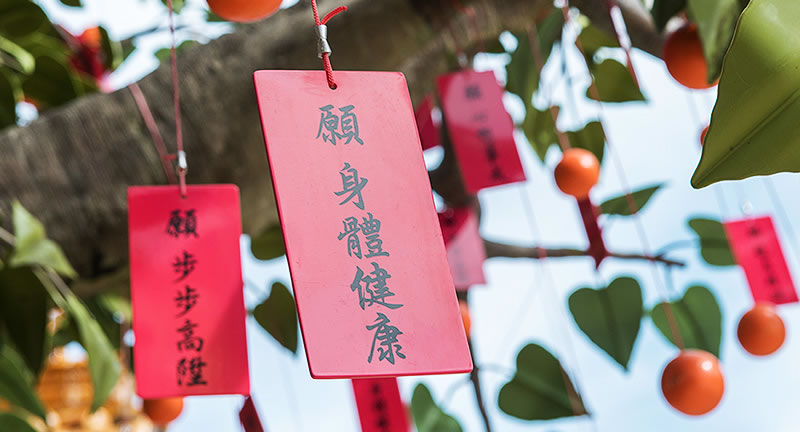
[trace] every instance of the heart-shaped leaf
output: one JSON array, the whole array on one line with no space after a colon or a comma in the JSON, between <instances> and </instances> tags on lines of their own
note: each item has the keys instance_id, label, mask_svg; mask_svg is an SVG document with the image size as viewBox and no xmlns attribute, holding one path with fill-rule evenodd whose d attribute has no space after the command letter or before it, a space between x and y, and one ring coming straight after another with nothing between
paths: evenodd
<instances>
[{"instance_id":1,"label":"heart-shaped leaf","mask_svg":"<svg viewBox=\"0 0 800 432\"><path fill-rule=\"evenodd\" d=\"M800 52L791 41L797 40L797 24L800 20L800 2L793 0L752 0L742 14L732 41L724 58L717 99L704 143L702 157L690 183L697 189L723 180L736 180L758 175L766 175L782 172L800 172L800 130L796 127L800 112Z\"/></svg>"},{"instance_id":2,"label":"heart-shaped leaf","mask_svg":"<svg viewBox=\"0 0 800 432\"><path fill-rule=\"evenodd\" d=\"M569 305L570 311L577 325L589 338L595 344L608 354L626 370L629 362L632 351L640 329L641 318L644 313L641 288L637 280L629 277L620 277L611 282L607 288L599 289L582 288L574 292L569 298Z\"/></svg>"},{"instance_id":3,"label":"heart-shaped leaf","mask_svg":"<svg viewBox=\"0 0 800 432\"><path fill-rule=\"evenodd\" d=\"M39 280L29 267L11 268L0 271L0 322L8 332L8 337L15 345L28 367L37 376L44 361L46 339L46 327L48 320L48 300L47 293Z\"/></svg>"},{"instance_id":4,"label":"heart-shaped leaf","mask_svg":"<svg viewBox=\"0 0 800 432\"><path fill-rule=\"evenodd\" d=\"M36 430L28 423L23 419L14 414L10 413L0 413L0 430L4 432L36 432Z\"/></svg>"},{"instance_id":5,"label":"heart-shaped leaf","mask_svg":"<svg viewBox=\"0 0 800 432\"><path fill-rule=\"evenodd\" d=\"M720 308L715 297L705 286L692 286L686 290L683 299L670 303L672 312L684 349L702 349L719 357L722 332L722 317ZM668 310L663 302L654 308L650 314L654 323L659 330L669 341L677 346L674 340L671 326L667 316Z\"/></svg>"},{"instance_id":6,"label":"heart-shaped leaf","mask_svg":"<svg viewBox=\"0 0 800 432\"><path fill-rule=\"evenodd\" d=\"M258 323L277 341L291 352L296 354L298 345L298 321L296 308L294 299L286 286L281 283L277 282L272 285L270 296L253 310L253 315Z\"/></svg>"},{"instance_id":7,"label":"heart-shaped leaf","mask_svg":"<svg viewBox=\"0 0 800 432\"><path fill-rule=\"evenodd\" d=\"M547 420L565 417L584 415L588 414L581 399L575 390L560 363L553 355L540 345L534 344L527 344L519 353L517 357L517 370L513 378L501 388L498 397L498 404L501 410L511 416L525 420Z\"/></svg>"},{"instance_id":8,"label":"heart-shaped leaf","mask_svg":"<svg viewBox=\"0 0 800 432\"><path fill-rule=\"evenodd\" d=\"M7 400L12 405L23 409L43 419L45 418L45 411L41 403L33 391L34 381L33 375L26 367L22 358L9 344L3 344L0 348L0 398Z\"/></svg>"},{"instance_id":9,"label":"heart-shaped leaf","mask_svg":"<svg viewBox=\"0 0 800 432\"><path fill-rule=\"evenodd\" d=\"M636 101L645 101L645 98L636 84L626 66L614 59L607 59L591 67L591 70L597 92L597 97L596 99L591 87L586 90L586 97L603 102L613 102L618 103Z\"/></svg>"},{"instance_id":10,"label":"heart-shaped leaf","mask_svg":"<svg viewBox=\"0 0 800 432\"><path fill-rule=\"evenodd\" d=\"M602 214L610 215L629 216L633 214L629 203L628 195L624 194L607 200L600 205L600 209ZM638 190L631 193L634 199L635 207L637 213L642 210L652 197L664 184L662 183Z\"/></svg>"},{"instance_id":11,"label":"heart-shaped leaf","mask_svg":"<svg viewBox=\"0 0 800 432\"><path fill-rule=\"evenodd\" d=\"M280 224L273 224L263 232L257 236L251 238L251 252L255 258L264 261L274 259L285 255L285 247Z\"/></svg>"},{"instance_id":12,"label":"heart-shaped leaf","mask_svg":"<svg viewBox=\"0 0 800 432\"><path fill-rule=\"evenodd\" d=\"M461 432L462 428L456 419L446 413L435 403L429 390L424 384L418 384L413 393L411 403L411 409L413 418L418 432Z\"/></svg>"},{"instance_id":13,"label":"heart-shaped leaf","mask_svg":"<svg viewBox=\"0 0 800 432\"><path fill-rule=\"evenodd\" d=\"M716 266L730 266L737 265L731 251L723 226L719 221L706 218L694 218L688 221L690 228L698 235L701 256L708 264Z\"/></svg>"},{"instance_id":14,"label":"heart-shaped leaf","mask_svg":"<svg viewBox=\"0 0 800 432\"><path fill-rule=\"evenodd\" d=\"M605 139L604 130L600 121L590 121L581 130L567 132L570 146L585 149L593 153L597 157L598 161L602 163L604 155Z\"/></svg>"},{"instance_id":15,"label":"heart-shaped leaf","mask_svg":"<svg viewBox=\"0 0 800 432\"><path fill-rule=\"evenodd\" d=\"M43 225L18 202L14 201L12 205L12 215L15 239L15 247L8 265L14 267L33 265L40 265L54 270L59 273L68 277L74 278L78 275L69 263L58 245L47 238Z\"/></svg>"}]
</instances>

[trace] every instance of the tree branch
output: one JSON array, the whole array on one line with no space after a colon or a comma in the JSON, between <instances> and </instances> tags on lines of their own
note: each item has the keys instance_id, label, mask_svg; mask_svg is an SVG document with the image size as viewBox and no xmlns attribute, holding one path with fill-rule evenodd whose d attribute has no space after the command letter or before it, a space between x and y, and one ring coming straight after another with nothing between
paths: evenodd
<instances>
[{"instance_id":1,"label":"tree branch","mask_svg":"<svg viewBox=\"0 0 800 432\"><path fill-rule=\"evenodd\" d=\"M484 244L488 258L500 257L515 258L529 258L533 259L552 258L575 257L591 257L590 252L587 250L572 248L558 248L528 247L499 243L487 240L484 240ZM663 264L667 266L671 266L684 267L685 263L666 258L662 255L648 255L632 253L625 253L609 252L608 257L613 258L631 260L644 260Z\"/></svg>"}]
</instances>

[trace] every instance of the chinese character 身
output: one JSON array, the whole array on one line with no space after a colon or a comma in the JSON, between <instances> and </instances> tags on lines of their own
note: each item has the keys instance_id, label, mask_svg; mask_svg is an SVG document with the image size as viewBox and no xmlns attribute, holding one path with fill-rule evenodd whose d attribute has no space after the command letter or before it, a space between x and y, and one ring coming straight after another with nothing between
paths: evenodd
<instances>
[{"instance_id":1,"label":"chinese character \u8eab","mask_svg":"<svg viewBox=\"0 0 800 432\"><path fill-rule=\"evenodd\" d=\"M359 301L359 305L363 311L366 306L370 306L377 304L385 307L389 309L396 309L402 307L402 304L395 304L387 303L386 299L395 295L387 285L386 280L392 277L390 274L376 263L372 262L374 269L370 274L366 275L362 269L358 267L353 281L351 284L351 291L358 293Z\"/></svg>"},{"instance_id":2,"label":"chinese character \u8eab","mask_svg":"<svg viewBox=\"0 0 800 432\"><path fill-rule=\"evenodd\" d=\"M377 313L377 317L373 324L366 326L366 330L374 330L375 332L370 353L368 357L368 363L371 363L376 347L376 342L381 342L377 348L379 355L378 361L388 360L390 364L395 364L395 355L403 360L407 357L401 352L402 347L398 342L398 336L404 333L396 327L389 325L390 319L385 315L381 313Z\"/></svg>"},{"instance_id":3,"label":"chinese character \u8eab","mask_svg":"<svg viewBox=\"0 0 800 432\"><path fill-rule=\"evenodd\" d=\"M202 369L207 365L200 356L189 359L185 358L180 360L177 366L177 377L178 385L194 386L197 385L207 385L207 384L202 375ZM187 381L187 374L189 379Z\"/></svg>"},{"instance_id":4,"label":"chinese character \u8eab","mask_svg":"<svg viewBox=\"0 0 800 432\"><path fill-rule=\"evenodd\" d=\"M199 297L195 289L190 287L191 286L186 285L184 291L178 291L177 297L174 299L176 304L177 308L182 311L176 317L181 317L192 309L196 304Z\"/></svg>"},{"instance_id":5,"label":"chinese character \u8eab","mask_svg":"<svg viewBox=\"0 0 800 432\"><path fill-rule=\"evenodd\" d=\"M197 261L192 254L191 254L183 250L183 256L181 257L179 256L175 258L175 262L173 264L174 272L180 275L176 281L176 283L186 278L190 274L194 271Z\"/></svg>"},{"instance_id":6,"label":"chinese character \u8eab","mask_svg":"<svg viewBox=\"0 0 800 432\"><path fill-rule=\"evenodd\" d=\"M182 327L176 330L182 334L183 339L178 342L177 344L179 351L192 350L199 352L202 350L203 344L204 342L202 338L194 335L194 330L198 325L187 319Z\"/></svg>"},{"instance_id":7,"label":"chinese character \u8eab","mask_svg":"<svg viewBox=\"0 0 800 432\"><path fill-rule=\"evenodd\" d=\"M342 196L349 193L339 205L342 205L352 200L353 204L359 209L364 210L364 204L362 195L362 191L368 182L368 179L363 177L359 177L357 169L351 167L350 164L345 162L345 166L340 172L343 185L343 190L338 192L333 192L337 196Z\"/></svg>"},{"instance_id":8,"label":"chinese character \u8eab","mask_svg":"<svg viewBox=\"0 0 800 432\"><path fill-rule=\"evenodd\" d=\"M197 227L197 221L194 208L190 210L186 210L184 215L181 215L181 210L174 210L171 212L166 231L170 235L177 238L182 234L187 237L191 235L198 238Z\"/></svg>"}]
</instances>

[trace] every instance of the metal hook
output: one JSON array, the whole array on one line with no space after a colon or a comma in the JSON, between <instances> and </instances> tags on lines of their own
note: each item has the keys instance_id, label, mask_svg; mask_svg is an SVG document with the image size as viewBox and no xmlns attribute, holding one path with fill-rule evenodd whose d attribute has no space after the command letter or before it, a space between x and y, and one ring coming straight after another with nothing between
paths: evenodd
<instances>
[{"instance_id":1,"label":"metal hook","mask_svg":"<svg viewBox=\"0 0 800 432\"><path fill-rule=\"evenodd\" d=\"M318 57L322 59L324 54L332 55L332 50L330 45L327 39L327 25L321 24L315 27L315 33L317 34L318 40L317 49L318 47Z\"/></svg>"}]
</instances>

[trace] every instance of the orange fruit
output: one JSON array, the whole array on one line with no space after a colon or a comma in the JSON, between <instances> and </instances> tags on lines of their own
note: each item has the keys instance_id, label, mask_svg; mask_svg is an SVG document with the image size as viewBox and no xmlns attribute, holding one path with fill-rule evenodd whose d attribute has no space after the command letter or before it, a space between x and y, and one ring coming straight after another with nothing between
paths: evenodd
<instances>
[{"instance_id":1,"label":"orange fruit","mask_svg":"<svg viewBox=\"0 0 800 432\"><path fill-rule=\"evenodd\" d=\"M715 85L707 82L707 66L704 55L696 24L687 24L670 34L665 41L662 57L671 76L682 85L694 89L705 89Z\"/></svg>"},{"instance_id":2,"label":"orange fruit","mask_svg":"<svg viewBox=\"0 0 800 432\"><path fill-rule=\"evenodd\" d=\"M707 124L701 132L700 137L700 142L701 146L703 145L709 126Z\"/></svg>"},{"instance_id":3,"label":"orange fruit","mask_svg":"<svg viewBox=\"0 0 800 432\"><path fill-rule=\"evenodd\" d=\"M562 159L556 167L554 173L556 184L561 191L578 199L583 199L588 197L590 191L597 182L600 174L600 164L595 155L591 152L587 150L579 148L571 148L564 151Z\"/></svg>"},{"instance_id":4,"label":"orange fruit","mask_svg":"<svg viewBox=\"0 0 800 432\"><path fill-rule=\"evenodd\" d=\"M279 10L282 0L207 0L209 8L217 15L226 20L236 22L250 22L259 20L267 17Z\"/></svg>"},{"instance_id":5,"label":"orange fruit","mask_svg":"<svg viewBox=\"0 0 800 432\"><path fill-rule=\"evenodd\" d=\"M182 398L149 399L143 401L143 411L150 419L155 424L161 426L165 426L177 418L182 412L184 403Z\"/></svg>"},{"instance_id":6,"label":"orange fruit","mask_svg":"<svg viewBox=\"0 0 800 432\"><path fill-rule=\"evenodd\" d=\"M786 334L785 326L774 305L769 303L757 303L754 307L743 315L739 322L737 330L738 339L743 348L751 354L758 356L765 356L773 353L779 349L784 342Z\"/></svg>"},{"instance_id":7,"label":"orange fruit","mask_svg":"<svg viewBox=\"0 0 800 432\"><path fill-rule=\"evenodd\" d=\"M471 326L471 320L469 308L467 302L463 300L459 300L459 305L461 316L462 322L468 339L470 338Z\"/></svg>"},{"instance_id":8,"label":"orange fruit","mask_svg":"<svg viewBox=\"0 0 800 432\"><path fill-rule=\"evenodd\" d=\"M694 416L706 414L715 408L722 399L724 391L724 379L718 359L714 355L701 350L688 349L682 351L678 356L668 363L662 374L661 385L663 395L669 404L677 410L685 414Z\"/></svg>"}]
</instances>

